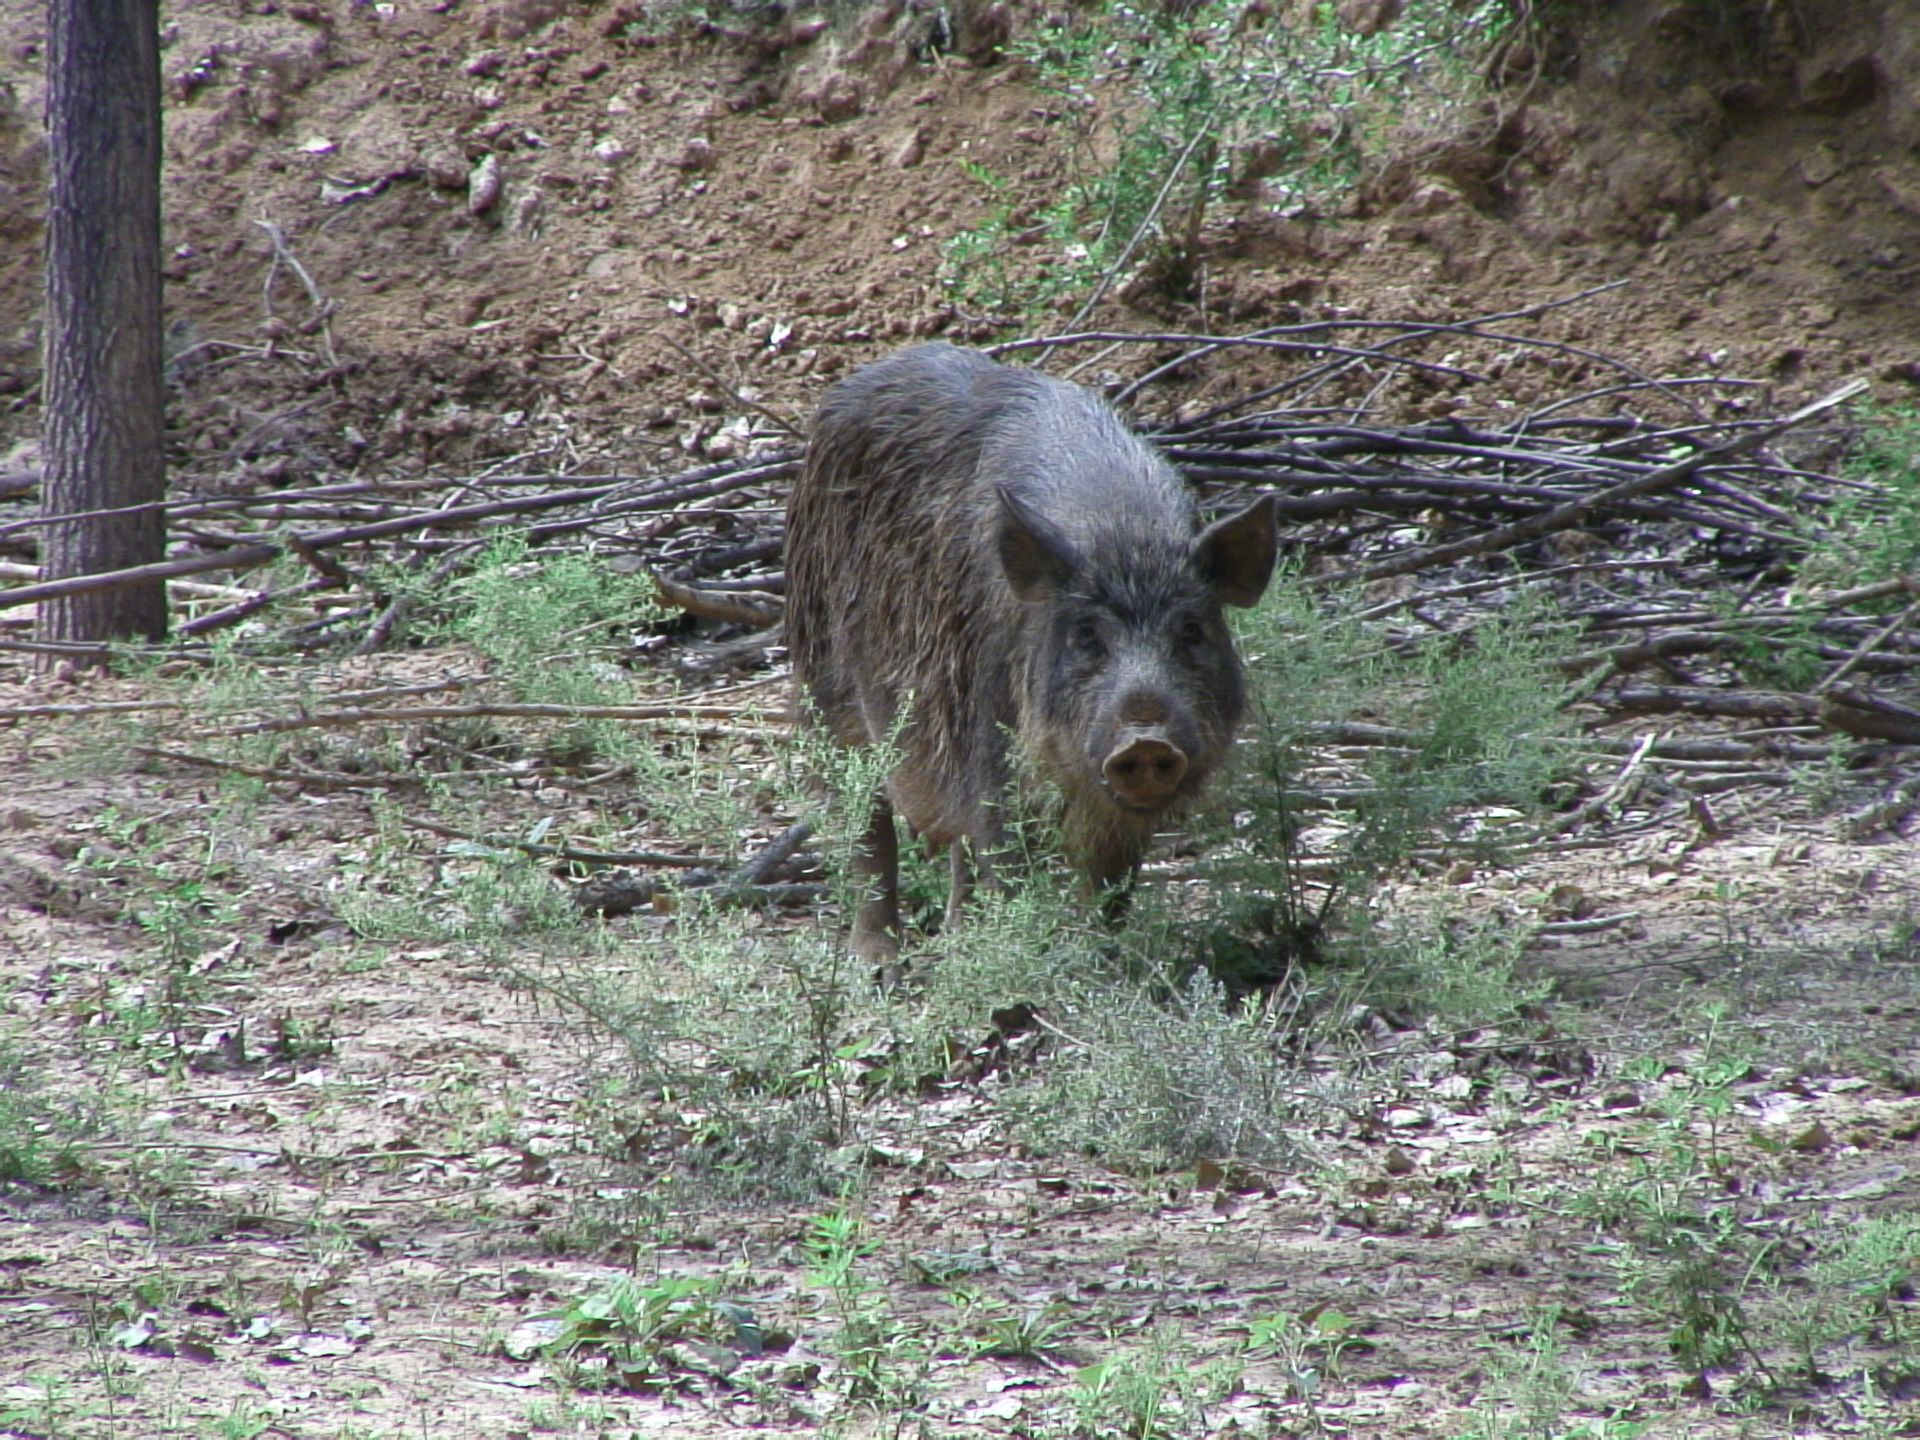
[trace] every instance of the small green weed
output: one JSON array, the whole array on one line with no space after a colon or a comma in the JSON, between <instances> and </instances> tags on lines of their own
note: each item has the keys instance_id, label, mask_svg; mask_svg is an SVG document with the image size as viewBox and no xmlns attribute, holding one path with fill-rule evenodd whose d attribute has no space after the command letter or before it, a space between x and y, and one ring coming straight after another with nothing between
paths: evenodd
<instances>
[{"instance_id":1,"label":"small green weed","mask_svg":"<svg viewBox=\"0 0 1920 1440\"><path fill-rule=\"evenodd\" d=\"M960 169L983 191L988 209L972 228L957 232L943 243L939 275L942 285L963 305L999 310L1015 307L1024 295L1009 264L1009 251L1015 240L1014 208L1008 196L1010 187L1007 180L989 167L972 160L961 160Z\"/></svg>"},{"instance_id":2,"label":"small green weed","mask_svg":"<svg viewBox=\"0 0 1920 1440\"><path fill-rule=\"evenodd\" d=\"M1290 1393L1307 1407L1309 1414L1316 1415L1326 1379L1338 1377L1342 1355L1356 1344L1354 1319L1337 1311L1319 1308L1297 1315L1280 1312L1253 1321L1245 1346L1248 1356L1278 1358L1287 1376Z\"/></svg>"},{"instance_id":3,"label":"small green weed","mask_svg":"<svg viewBox=\"0 0 1920 1440\"><path fill-rule=\"evenodd\" d=\"M666 1347L677 1342L730 1343L736 1327L716 1298L715 1282L707 1278L673 1277L652 1280L624 1279L578 1299L546 1318L559 1322L559 1331L545 1348L547 1354L570 1360L576 1381L605 1383L632 1390L657 1380L669 1366L661 1354Z\"/></svg>"},{"instance_id":4,"label":"small green weed","mask_svg":"<svg viewBox=\"0 0 1920 1440\"><path fill-rule=\"evenodd\" d=\"M1082 1368L1076 1376L1072 1397L1078 1427L1073 1433L1094 1440L1193 1440L1216 1433L1210 1421L1210 1409L1235 1392L1242 1372L1238 1361L1219 1358L1202 1361L1175 1335L1159 1332L1143 1347Z\"/></svg>"},{"instance_id":5,"label":"small green weed","mask_svg":"<svg viewBox=\"0 0 1920 1440\"><path fill-rule=\"evenodd\" d=\"M972 1298L962 1301L972 1333L971 1349L975 1355L1008 1358L1039 1358L1056 1349L1070 1330L1073 1322L1064 1307L1057 1303L1030 1305L1016 1309L1001 1303Z\"/></svg>"},{"instance_id":6,"label":"small green weed","mask_svg":"<svg viewBox=\"0 0 1920 1440\"><path fill-rule=\"evenodd\" d=\"M843 1209L822 1214L811 1220L807 1242L807 1263L810 1276L825 1293L834 1330L825 1343L844 1368L842 1387L847 1399L887 1417L897 1435L906 1432L929 1394L931 1349L918 1330L894 1314L883 1287L867 1274L866 1264L877 1247L867 1239L859 1219Z\"/></svg>"},{"instance_id":7,"label":"small green weed","mask_svg":"<svg viewBox=\"0 0 1920 1440\"><path fill-rule=\"evenodd\" d=\"M559 933L575 938L584 937L594 928L543 867L522 852L466 842L454 842L426 885L403 853L387 846L371 846L365 860L343 859L342 868L350 882L340 897L340 913L361 937L382 942L417 941L459 944L483 953L502 954L534 937Z\"/></svg>"},{"instance_id":8,"label":"small green weed","mask_svg":"<svg viewBox=\"0 0 1920 1440\"><path fill-rule=\"evenodd\" d=\"M0 1184L48 1185L79 1168L81 1143L99 1128L91 1100L53 1095L46 1087L46 1077L29 1064L24 1051L16 1041L0 1042Z\"/></svg>"},{"instance_id":9,"label":"small green weed","mask_svg":"<svg viewBox=\"0 0 1920 1440\"><path fill-rule=\"evenodd\" d=\"M225 889L230 874L213 826L183 832L161 818L133 816L110 807L91 826L97 838L83 845L67 867L113 895L144 941L140 960L112 994L108 1006L117 1035L156 1058L176 1064L206 1031L228 1023L228 1010L216 1002L237 983L238 975L225 969L234 911Z\"/></svg>"},{"instance_id":10,"label":"small green weed","mask_svg":"<svg viewBox=\"0 0 1920 1440\"><path fill-rule=\"evenodd\" d=\"M0 1401L0 1430L55 1440L95 1433L90 1423L109 1414L100 1404L72 1395L67 1380L55 1375L38 1373L26 1375L10 1389L14 1398Z\"/></svg>"},{"instance_id":11,"label":"small green weed","mask_svg":"<svg viewBox=\"0 0 1920 1440\"><path fill-rule=\"evenodd\" d=\"M1908 1211L1825 1225L1810 1236L1814 1251L1795 1305L1800 1353L1807 1379L1818 1382L1827 1373L1821 1354L1830 1347L1856 1342L1877 1345L1912 1354L1920 1327L1920 1212Z\"/></svg>"},{"instance_id":12,"label":"small green weed","mask_svg":"<svg viewBox=\"0 0 1920 1440\"><path fill-rule=\"evenodd\" d=\"M1653 1422L1634 1422L1613 1413L1601 1418L1570 1419L1567 1412L1580 1406L1580 1380L1559 1339L1560 1313L1557 1307L1543 1307L1518 1345L1489 1352L1487 1393L1475 1404L1475 1421L1458 1440L1630 1440L1649 1431Z\"/></svg>"},{"instance_id":13,"label":"small green weed","mask_svg":"<svg viewBox=\"0 0 1920 1440\"><path fill-rule=\"evenodd\" d=\"M1311 996L1319 1008L1390 1003L1464 1024L1492 1023L1533 1002L1539 991L1514 984L1518 946L1495 935L1429 921L1426 935L1389 940L1374 922L1352 926L1382 882L1418 855L1425 864L1454 855L1497 864L1507 848L1536 836L1551 786L1567 774L1562 705L1568 691L1554 661L1572 643L1551 612L1531 602L1467 635L1439 637L1418 647L1388 643L1352 596L1310 594L1284 573L1240 628L1255 692L1254 712L1238 750L1237 773L1220 786L1234 809L1216 816L1202 870L1220 898L1209 913L1185 918L1186 928L1203 936L1200 955L1232 990L1267 984L1338 952L1359 994L1321 980ZM1316 751L1359 714L1382 742L1368 747L1364 784L1344 783L1331 806L1315 794ZM1295 858L1303 837L1321 854L1320 875L1308 882ZM1416 982L1382 996L1380 987L1405 974Z\"/></svg>"},{"instance_id":14,"label":"small green weed","mask_svg":"<svg viewBox=\"0 0 1920 1440\"><path fill-rule=\"evenodd\" d=\"M1849 588L1920 573L1920 406L1863 406L1859 440L1843 471L1856 487L1842 491L1835 509L1802 569L1805 579ZM1909 603L1903 596L1884 602L1895 608Z\"/></svg>"},{"instance_id":15,"label":"small green weed","mask_svg":"<svg viewBox=\"0 0 1920 1440\"><path fill-rule=\"evenodd\" d=\"M1268 1163L1297 1163L1303 1156L1296 1115L1314 1097L1282 1043L1282 1013L1252 1000L1231 1003L1219 983L1199 972L1182 987L1162 990L1099 981L1091 972L1079 985L1056 989L1051 1006L1062 1039L1035 1087L1006 1097L1035 1143L1163 1167L1241 1155Z\"/></svg>"},{"instance_id":16,"label":"small green weed","mask_svg":"<svg viewBox=\"0 0 1920 1440\"><path fill-rule=\"evenodd\" d=\"M1625 1068L1625 1078L1660 1087L1652 1103L1653 1123L1631 1146L1624 1169L1602 1163L1573 1196L1573 1210L1616 1239L1613 1257L1624 1298L1667 1326L1669 1347L1679 1363L1699 1375L1749 1362L1770 1387L1775 1378L1762 1352L1763 1330L1754 1304L1776 1280L1784 1264L1779 1236L1753 1225L1732 1178L1734 1161L1725 1132L1734 1101L1733 1085L1751 1072L1749 1061L1723 1043L1718 1014L1710 1014L1698 1055L1682 1068L1648 1060Z\"/></svg>"},{"instance_id":17,"label":"small green weed","mask_svg":"<svg viewBox=\"0 0 1920 1440\"><path fill-rule=\"evenodd\" d=\"M256 1405L244 1397L233 1401L226 1415L201 1425L198 1434L208 1440L252 1440L277 1428L277 1412L273 1409Z\"/></svg>"},{"instance_id":18,"label":"small green weed","mask_svg":"<svg viewBox=\"0 0 1920 1440\"><path fill-rule=\"evenodd\" d=\"M625 693L625 674L605 667L605 655L630 649L635 631L668 617L647 576L618 574L590 555L570 552L536 558L524 536L512 535L493 541L472 571L452 584L457 609L445 623L452 633L490 657L512 681L523 700L567 704L591 704Z\"/></svg>"}]
</instances>

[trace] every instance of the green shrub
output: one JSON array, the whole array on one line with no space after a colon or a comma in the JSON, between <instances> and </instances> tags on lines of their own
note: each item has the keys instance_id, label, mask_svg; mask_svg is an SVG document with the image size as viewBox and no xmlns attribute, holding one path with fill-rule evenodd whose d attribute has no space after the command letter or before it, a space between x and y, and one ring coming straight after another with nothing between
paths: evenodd
<instances>
[{"instance_id":1,"label":"green shrub","mask_svg":"<svg viewBox=\"0 0 1920 1440\"><path fill-rule=\"evenodd\" d=\"M1078 296L1132 274L1147 277L1166 293L1183 293L1193 280L1208 210L1233 188L1277 209L1330 209L1386 151L1397 128L1476 89L1474 61L1510 22L1510 10L1495 0L1463 6L1415 0L1392 26L1366 37L1343 29L1331 4L1316 6L1310 23L1296 25L1244 0L1176 6L1110 0L1073 19L1049 21L1014 47L1053 104L1075 156L1072 181L1062 199L1024 211L1011 200L1005 181L973 164L968 171L988 191L989 211L979 226L948 241L944 277L963 302L1017 308ZM1010 265L1010 247L1030 238L1044 241L1034 262Z\"/></svg>"}]
</instances>

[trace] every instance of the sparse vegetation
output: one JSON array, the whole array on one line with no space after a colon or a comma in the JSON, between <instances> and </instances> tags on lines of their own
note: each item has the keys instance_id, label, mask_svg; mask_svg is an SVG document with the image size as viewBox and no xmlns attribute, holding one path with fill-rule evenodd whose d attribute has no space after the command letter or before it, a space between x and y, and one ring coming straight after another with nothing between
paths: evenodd
<instances>
[{"instance_id":1,"label":"sparse vegetation","mask_svg":"<svg viewBox=\"0 0 1920 1440\"><path fill-rule=\"evenodd\" d=\"M844 1202L810 1222L805 1262L818 1303L796 1322L833 1363L813 1391L834 1416L883 1415L903 1434L933 1415L950 1358L1079 1366L1046 1422L1071 1435L1185 1438L1210 1433L1248 1368L1277 1370L1290 1414L1320 1425L1361 1327L1325 1306L1250 1320L1240 1348L1199 1347L1169 1329L1145 1344L1099 1341L1074 1310L1005 1293L989 1260L933 1275L953 1310L936 1320L903 1306L865 1205L886 1127L916 1089L990 1077L992 1122L1040 1155L1093 1157L1127 1171L1312 1173L1331 1159L1326 1136L1415 1074L1400 1059L1342 1060L1380 1022L1521 1049L1568 1017L1526 959L1525 934L1438 906L1381 917L1379 902L1415 868L1490 867L1542 836L1576 770L1565 722L1567 630L1535 603L1420 644L1385 629L1335 592L1284 579L1244 627L1259 703L1225 800L1176 874L1151 876L1116 929L1076 889L1042 815L1025 827L1026 868L1008 892L984 894L959 930L916 936L908 984L885 993L845 953L833 908L786 920L724 904L723 885L691 886L647 926L648 947L569 898L579 867L542 856L566 837L545 817L512 836L486 825L497 783L476 767L439 783L433 801L480 839L422 842L397 805L375 804L376 826L342 866L334 901L356 936L340 953L344 974L393 972L422 950L466 956L567 1028L580 1055L577 1156L615 1189L541 1227L550 1254L611 1245L633 1255L662 1253L684 1205ZM1734 1103L1754 1064L1713 1017L1685 1062L1627 1065L1618 1078L1651 1096L1641 1122L1603 1131L1575 1188L1535 1190L1607 1260L1619 1307L1659 1330L1671 1361L1698 1377L1730 1377L1753 1405L1817 1376L1851 1373L1859 1386L1900 1384L1900 1366L1867 1359L1910 1339L1913 1217L1850 1216L1782 1236L1763 1228L1740 1183L1755 1161ZM850 859L890 751L841 752L805 728L704 748L610 732L555 746L565 715L518 720L510 745L558 773L613 757L661 797L651 821L660 832L735 854L755 831L806 818L837 910L851 907ZM202 1017L245 997L246 976L199 964L229 922L237 881L205 834L110 810L94 821L73 873L114 886L153 979L134 983L116 1014L124 1036L169 1035L166 1071L178 1084ZM536 1349L589 1410L595 1394L686 1392L736 1370L769 1322L706 1276L597 1285L545 1314ZM631 704L632 682L581 648L578 690L542 660L614 622L592 567L526 566L522 547L499 541L468 587L487 616L484 652L521 697L564 692L578 705ZM1583 1401L1559 1321L1545 1314L1519 1351L1506 1346L1471 1437L1627 1437L1645 1422ZM548 1163L525 1140L540 1100L480 1065L451 1070L417 1114L457 1151L519 1153L536 1174ZM314 1229L316 1282L274 1301L230 1285L219 1306L236 1330L323 1327L353 1264L350 1244ZM38 1109L30 1086L4 1155L12 1183L57 1184L87 1131ZM128 1349L177 1341L189 1295L178 1286L126 1298L109 1317ZM1719 954L1748 959L1744 896L1722 882L1712 911ZM930 927L941 908L942 866L908 863L909 910ZM285 1021L265 1061L331 1057L332 1041ZM122 1167L138 1188L164 1194L186 1171L161 1150ZM1328 739L1363 710L1378 739L1327 772ZM1488 1204L1520 1204L1524 1166L1487 1170ZM223 690L236 715L271 708L268 686ZM266 1413L240 1406L206 1423L242 1434ZM260 799L245 796L219 824L243 829Z\"/></svg>"},{"instance_id":2,"label":"sparse vegetation","mask_svg":"<svg viewBox=\"0 0 1920 1440\"><path fill-rule=\"evenodd\" d=\"M1335 210L1369 167L1383 160L1395 135L1468 101L1482 86L1475 66L1511 24L1511 7L1498 1L1462 6L1416 0L1390 25L1365 35L1339 22L1332 4L1316 5L1302 21L1240 0L1163 7L1109 0L1085 13L1048 23L1016 48L1053 104L1048 121L1073 149L1075 181L1060 199L1035 211L1010 204L1004 179L978 162L963 162L988 203L982 220L946 241L944 278L962 303L991 309L1089 306L1115 284L1138 284L1177 297L1191 288L1204 253L1201 239L1213 206L1233 190L1277 212L1319 214ZM1030 260L1013 258L1038 242Z\"/></svg>"},{"instance_id":3,"label":"sparse vegetation","mask_svg":"<svg viewBox=\"0 0 1920 1440\"><path fill-rule=\"evenodd\" d=\"M795 7L169 6L174 274L174 553L210 564L331 525L401 525L506 496L514 509L324 546L175 584L175 621L214 622L82 682L0 652L8 790L0 805L0 1432L38 1437L801 1434L1195 1440L1216 1435L1518 1440L1911 1434L1920 1323L1920 1223L1899 1168L1914 1136L1920 871L1913 858L1915 454L1900 298L1911 156L1873 136L1907 81L1880 65L1828 70L1787 6L1689 4L1573 66L1555 8L1458 4L1012 6L1000 59L949 43L1001 7ZM902 841L907 975L887 991L840 944L867 800L894 758L791 734L775 634L657 606L636 560L773 617L789 443L828 380L913 335L980 343L1080 313L1091 330L1265 330L1297 353L1149 339L1044 351L1107 390L1161 371L1134 403L1221 506L1247 486L1284 492L1293 569L1241 631L1260 699L1217 807L1162 838L1120 924L1078 889L1042 816L1008 887L944 928L945 859ZM1740 436L1853 371L1873 374L1880 403L1514 545L1392 569ZM38 383L30 300L0 355L0 544L30 562ZM0 105L0 167L31 189L39 14L14 7ZM1733 162L1768 117L1730 69L1804 95L1777 189ZM31 293L32 204L1 213L0 294ZM235 185L283 232L270 251L227 201ZM1611 78L1571 110L1550 93L1574 69ZM484 210L466 170L497 157L503 192ZM606 485L517 532L544 495ZM1634 282L1572 303L1576 274ZM1621 137L1603 187L1578 180Z\"/></svg>"},{"instance_id":4,"label":"sparse vegetation","mask_svg":"<svg viewBox=\"0 0 1920 1440\"><path fill-rule=\"evenodd\" d=\"M1805 570L1810 582L1856 587L1920 572L1920 409L1911 406L1877 405L1863 409L1859 433L1846 465L1846 475L1857 484L1839 493L1831 529L1817 541ZM1882 604L1897 608L1899 602L1891 598Z\"/></svg>"},{"instance_id":5,"label":"sparse vegetation","mask_svg":"<svg viewBox=\"0 0 1920 1440\"><path fill-rule=\"evenodd\" d=\"M1213 1407L1232 1393L1240 1381L1239 1364L1230 1357L1201 1358L1168 1331L1156 1332L1143 1344L1081 1369L1076 1376L1073 1394L1075 1433L1097 1440L1195 1440L1216 1431L1210 1417Z\"/></svg>"}]
</instances>

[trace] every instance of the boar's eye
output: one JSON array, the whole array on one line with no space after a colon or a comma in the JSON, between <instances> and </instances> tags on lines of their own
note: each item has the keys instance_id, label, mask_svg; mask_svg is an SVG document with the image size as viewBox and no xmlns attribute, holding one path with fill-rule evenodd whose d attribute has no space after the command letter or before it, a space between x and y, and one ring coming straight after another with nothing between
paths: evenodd
<instances>
[{"instance_id":1,"label":"boar's eye","mask_svg":"<svg viewBox=\"0 0 1920 1440\"><path fill-rule=\"evenodd\" d=\"M1178 635L1181 646L1188 648L1198 648L1204 646L1208 639L1208 631L1204 621L1190 616L1182 622L1179 628Z\"/></svg>"},{"instance_id":2,"label":"boar's eye","mask_svg":"<svg viewBox=\"0 0 1920 1440\"><path fill-rule=\"evenodd\" d=\"M1081 620L1074 625L1069 635L1069 647L1077 657L1097 660L1106 650L1099 628L1092 620Z\"/></svg>"}]
</instances>

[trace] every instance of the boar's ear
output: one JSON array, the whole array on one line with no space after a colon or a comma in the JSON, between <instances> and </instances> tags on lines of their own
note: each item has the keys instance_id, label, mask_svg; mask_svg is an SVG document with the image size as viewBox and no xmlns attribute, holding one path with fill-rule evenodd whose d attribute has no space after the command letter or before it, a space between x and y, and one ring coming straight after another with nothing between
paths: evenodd
<instances>
[{"instance_id":1,"label":"boar's ear","mask_svg":"<svg viewBox=\"0 0 1920 1440\"><path fill-rule=\"evenodd\" d=\"M1068 583L1078 560L1071 543L1059 529L1004 485L996 487L1000 504L997 540L999 559L1008 582L1017 597L1024 601L1037 600Z\"/></svg>"},{"instance_id":2,"label":"boar's ear","mask_svg":"<svg viewBox=\"0 0 1920 1440\"><path fill-rule=\"evenodd\" d=\"M1278 536L1272 496L1266 494L1238 512L1212 524L1193 541L1193 554L1198 570L1222 603L1245 608L1256 604L1267 587L1277 558Z\"/></svg>"}]
</instances>

